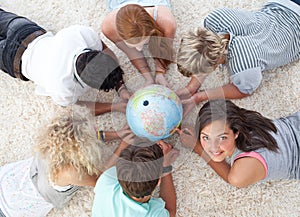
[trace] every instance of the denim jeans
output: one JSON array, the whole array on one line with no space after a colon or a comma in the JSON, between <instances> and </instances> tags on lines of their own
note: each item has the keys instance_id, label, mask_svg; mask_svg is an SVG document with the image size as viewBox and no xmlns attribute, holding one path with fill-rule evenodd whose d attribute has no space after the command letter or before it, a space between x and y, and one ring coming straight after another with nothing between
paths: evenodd
<instances>
[{"instance_id":1,"label":"denim jeans","mask_svg":"<svg viewBox=\"0 0 300 217\"><path fill-rule=\"evenodd\" d=\"M36 31L41 30L45 31L35 23L31 21L24 17L19 16L15 14L0 9L0 69L7 73L12 77L16 77L15 74L13 64L14 58L18 48L20 47L22 42L27 36ZM24 76L20 78L23 80L28 80Z\"/></svg>"}]
</instances>

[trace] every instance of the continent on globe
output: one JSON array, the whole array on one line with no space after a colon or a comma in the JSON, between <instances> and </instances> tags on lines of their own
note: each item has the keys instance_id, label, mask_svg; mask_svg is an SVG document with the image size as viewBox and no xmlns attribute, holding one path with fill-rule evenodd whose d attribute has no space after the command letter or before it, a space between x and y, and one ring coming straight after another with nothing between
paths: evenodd
<instances>
[{"instance_id":1,"label":"continent on globe","mask_svg":"<svg viewBox=\"0 0 300 217\"><path fill-rule=\"evenodd\" d=\"M180 99L175 92L164 86L155 84L153 85L147 86L135 92L131 97L128 102L126 110L126 116L128 124L133 133L139 137L146 138L154 142L168 137L174 133L176 128L180 125L182 118L183 114L183 110L182 105Z\"/></svg>"}]
</instances>

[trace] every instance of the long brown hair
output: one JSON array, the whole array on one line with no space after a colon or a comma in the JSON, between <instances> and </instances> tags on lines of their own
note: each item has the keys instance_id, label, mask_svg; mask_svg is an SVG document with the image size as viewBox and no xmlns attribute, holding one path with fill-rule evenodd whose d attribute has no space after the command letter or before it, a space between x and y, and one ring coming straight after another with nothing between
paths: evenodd
<instances>
[{"instance_id":1,"label":"long brown hair","mask_svg":"<svg viewBox=\"0 0 300 217\"><path fill-rule=\"evenodd\" d=\"M137 4L129 4L119 9L116 18L116 25L118 33L121 38L133 44L139 43L145 36L150 36L149 46L149 50L154 59L157 59L165 68L173 61L174 51L172 46L173 44L173 39L169 38L165 38L162 30L155 21L148 13L143 7Z\"/></svg>"},{"instance_id":2,"label":"long brown hair","mask_svg":"<svg viewBox=\"0 0 300 217\"><path fill-rule=\"evenodd\" d=\"M235 133L239 132L238 138L236 140L236 147L240 150L247 152L256 150L260 148L266 148L272 151L278 152L278 147L277 143L271 134L271 132L277 133L277 129L271 120L263 116L259 113L254 111L244 109L237 106L229 100L213 100L204 104L200 110L197 118L196 125L197 138L200 139L200 133L204 127L216 120L224 120L233 131Z\"/></svg>"}]
</instances>

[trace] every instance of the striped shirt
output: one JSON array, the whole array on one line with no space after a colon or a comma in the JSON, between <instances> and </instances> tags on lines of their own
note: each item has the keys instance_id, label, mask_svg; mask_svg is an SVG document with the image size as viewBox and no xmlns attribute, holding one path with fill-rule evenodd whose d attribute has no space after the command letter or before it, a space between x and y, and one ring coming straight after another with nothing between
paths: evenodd
<instances>
[{"instance_id":1,"label":"striped shirt","mask_svg":"<svg viewBox=\"0 0 300 217\"><path fill-rule=\"evenodd\" d=\"M260 11L254 12L236 9L230 9L226 8L216 9L207 16L204 22L206 28L218 34L223 34L230 33L230 39L228 49L227 62L232 82L241 92L251 94L260 85L262 78L262 71L272 69L276 67L284 65L296 60L300 57L300 13L295 13L300 11L300 7L291 1L274 0L267 3Z\"/></svg>"}]
</instances>

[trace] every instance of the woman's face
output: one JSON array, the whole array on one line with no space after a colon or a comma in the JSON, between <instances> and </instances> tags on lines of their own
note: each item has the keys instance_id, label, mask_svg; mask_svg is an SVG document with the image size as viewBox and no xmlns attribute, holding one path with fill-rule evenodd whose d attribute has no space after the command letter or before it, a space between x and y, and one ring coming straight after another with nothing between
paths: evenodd
<instances>
[{"instance_id":1,"label":"woman's face","mask_svg":"<svg viewBox=\"0 0 300 217\"><path fill-rule=\"evenodd\" d=\"M125 41L125 44L130 48L134 48L139 51L143 51L142 50L145 44L148 44L150 39L150 36L147 36L143 38L139 43L133 44L130 43Z\"/></svg>"},{"instance_id":2,"label":"woman's face","mask_svg":"<svg viewBox=\"0 0 300 217\"><path fill-rule=\"evenodd\" d=\"M205 127L204 127L200 133L200 142L205 151L206 151L213 161L217 162L221 162L222 161L227 157L232 155L236 146L236 144L235 140L238 136L238 132L234 134L233 130L229 128L228 124L222 120L218 120L213 122Z\"/></svg>"}]
</instances>

